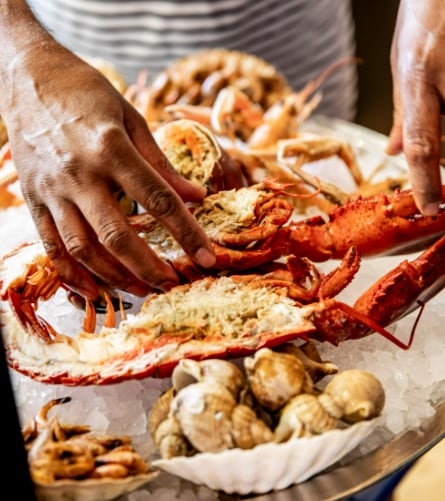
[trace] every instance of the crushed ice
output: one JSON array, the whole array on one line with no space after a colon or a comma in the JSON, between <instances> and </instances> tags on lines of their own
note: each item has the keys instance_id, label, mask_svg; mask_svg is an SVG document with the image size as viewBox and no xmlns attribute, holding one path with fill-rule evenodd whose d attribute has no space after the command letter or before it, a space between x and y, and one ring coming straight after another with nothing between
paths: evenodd
<instances>
[{"instance_id":1,"label":"crushed ice","mask_svg":"<svg viewBox=\"0 0 445 501\"><path fill-rule=\"evenodd\" d=\"M360 340L345 342L337 348L327 344L321 345L320 350L323 358L334 362L342 370L353 368L367 369L376 375L383 383L386 393L386 402L383 414L385 425L365 440L355 454L362 454L371 451L407 429L419 427L423 421L435 414L435 405L444 398L445 365L443 361L445 350L445 337L441 328L445 314L445 295L443 291L428 303L417 328L414 341L410 350L404 352L377 334ZM150 455L153 449L147 429L147 415L152 404L164 390L170 386L170 380L147 379L128 381L110 386L67 387L59 385L47 385L33 381L15 372L11 373L18 409L22 422L35 415L42 405L51 399L69 395L73 401L57 409L61 420L89 425L96 431L113 434L127 434L132 436L136 446L143 454ZM196 486L164 472L145 488L123 497L121 501L170 501L176 499L183 501L211 501L219 499L216 493L202 486ZM0 256L23 242L35 240L37 235L26 206L0 211L1 236L0 241ZM401 260L396 256L363 260L361 270L353 282L341 295L341 299L350 303L373 282ZM52 312L52 319L60 331L74 335L76 325L81 326L84 314L67 303L63 294L56 297L57 308L52 307L46 312L42 304L40 312L45 316ZM416 312L401 320L391 327L391 332L401 339L407 340L415 318ZM321 267L332 268L334 263L325 263Z\"/></svg>"}]
</instances>

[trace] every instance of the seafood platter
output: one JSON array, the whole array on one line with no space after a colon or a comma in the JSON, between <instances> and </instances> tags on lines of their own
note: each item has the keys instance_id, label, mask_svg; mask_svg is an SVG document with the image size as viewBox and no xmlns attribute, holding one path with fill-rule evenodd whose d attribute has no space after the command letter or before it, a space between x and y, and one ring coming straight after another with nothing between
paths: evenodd
<instances>
[{"instance_id":1,"label":"seafood platter","mask_svg":"<svg viewBox=\"0 0 445 501\"><path fill-rule=\"evenodd\" d=\"M445 203L436 217L421 216L414 203L403 156L385 156L386 137L357 125L316 115L323 83L343 60L295 93L273 66L248 54L217 49L183 59L148 84L144 74L137 83L119 90L144 115L161 150L180 173L208 190L203 201L189 208L211 239L217 258L213 268L204 270L191 261L163 227L125 194L117 193L117 202L142 240L175 268L182 283L169 291L140 298L116 291L104 293L101 307L86 301L82 310L67 299L67 289L45 251L25 205L8 142L2 145L0 175L1 260L0 265L0 322L29 462L39 500L71 499L77 501L187 499L195 500L240 499L341 499L381 479L428 449L445 434L443 340L438 330L444 311Z\"/></svg>"}]
</instances>

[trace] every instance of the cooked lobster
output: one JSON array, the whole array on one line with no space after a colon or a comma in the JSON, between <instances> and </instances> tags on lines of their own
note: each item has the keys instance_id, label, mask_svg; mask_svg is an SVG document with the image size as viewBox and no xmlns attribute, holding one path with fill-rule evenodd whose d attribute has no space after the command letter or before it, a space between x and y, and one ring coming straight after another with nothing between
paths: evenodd
<instances>
[{"instance_id":1,"label":"cooked lobster","mask_svg":"<svg viewBox=\"0 0 445 501\"><path fill-rule=\"evenodd\" d=\"M140 313L125 320L116 329L113 306L109 305L104 327L95 335L94 308L88 303L84 330L73 339L58 332L36 312L40 300L47 300L63 285L39 241L24 245L7 254L0 263L0 299L8 301L15 316L8 314L4 323L7 350L11 366L40 380L70 384L105 383L125 378L168 373L180 358L237 355L253 351L264 345L274 345L300 337L327 340L335 344L343 340L358 337L377 331L389 336L382 328L411 308L422 294L430 296L443 286L445 236L412 263L404 262L382 279L351 307L333 299L351 280L358 268L359 255L367 256L393 250L402 243L410 243L415 239L437 237L445 229L445 207L435 216L422 216L417 210L410 190L398 191L392 196L382 195L358 199L332 211L327 220L319 216L300 221L291 221L293 210L285 185L267 180L260 184L246 188L224 191L208 196L202 204L193 208L193 213L214 243L217 260L213 271L197 268L164 229L146 214L130 216L133 226L155 251L174 266L185 282L197 282L196 285L185 284L165 295L152 295L146 301ZM253 290L262 290L267 302L278 293L283 301L282 309L293 311L289 322L285 327L275 320L259 331L257 318L260 299L254 301L256 309L249 314L253 327L246 328L247 321L240 325L239 333L235 328L237 318L242 318L237 301L230 305L233 333L228 337L218 330L220 322L216 320L204 329L190 312L181 320L175 320L178 310L172 306L173 298L180 298L175 304L188 304L187 299L198 289L206 305L200 317L211 316L219 307L225 311L223 299L212 292L217 286L235 282L251 297ZM323 276L312 262L342 257L344 263L331 275ZM276 260L289 255L287 270ZM238 273L246 273L230 278L217 276Z\"/></svg>"},{"instance_id":2,"label":"cooked lobster","mask_svg":"<svg viewBox=\"0 0 445 501\"><path fill-rule=\"evenodd\" d=\"M378 195L354 200L332 210L326 217L317 216L298 221L292 221L293 207L286 189L288 185L266 180L264 182L247 188L224 191L208 196L201 205L194 209L194 215L213 242L217 260L214 266L214 272L247 270L286 255L297 255L318 262L342 258L351 246L355 246L363 257L394 252L423 240L436 238L445 232L445 205L436 216L423 216L416 207L411 190L397 191L392 195ZM189 281L209 274L209 270L199 269L167 232L146 213L131 217L132 224L142 237L157 253L170 262L177 272ZM445 185L442 196L445 202Z\"/></svg>"},{"instance_id":3,"label":"cooked lobster","mask_svg":"<svg viewBox=\"0 0 445 501\"><path fill-rule=\"evenodd\" d=\"M82 331L73 337L58 333L44 320L35 315L36 297L32 295L37 290L47 297L57 284L48 258L42 260L39 244L23 247L29 264L23 265L21 252L12 253L3 261L1 298L9 300L16 315L9 311L3 318L4 338L9 364L18 371L42 382L71 385L106 384L132 378L151 376L168 376L181 358L237 357L252 353L264 346L275 346L298 338L328 341L334 344L378 332L405 349L412 343L403 344L383 328L411 309L420 299L429 297L443 287L445 272L445 237L441 237L429 250L411 262L405 261L378 281L351 306L336 300L335 296L351 281L359 267L360 255L354 246L347 252L340 266L327 275L322 274L308 259L291 256L286 264L271 263L259 273L205 278L176 287L169 292L149 296L138 313L122 320L118 326L113 326L113 313L107 318L107 323L98 333Z\"/></svg>"}]
</instances>

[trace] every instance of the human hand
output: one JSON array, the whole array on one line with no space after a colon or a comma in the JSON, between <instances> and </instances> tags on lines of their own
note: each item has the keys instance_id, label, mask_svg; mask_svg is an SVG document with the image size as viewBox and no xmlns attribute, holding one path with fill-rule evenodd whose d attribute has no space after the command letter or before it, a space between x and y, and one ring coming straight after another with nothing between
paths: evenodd
<instances>
[{"instance_id":1,"label":"human hand","mask_svg":"<svg viewBox=\"0 0 445 501\"><path fill-rule=\"evenodd\" d=\"M417 206L426 215L433 215L437 213L441 196L440 156L441 138L441 108L445 101L445 60L443 56L445 45L445 2L441 0L401 0L391 50L391 66L393 78L394 119L387 150L389 154L405 153L409 168L412 187Z\"/></svg>"},{"instance_id":2,"label":"human hand","mask_svg":"<svg viewBox=\"0 0 445 501\"><path fill-rule=\"evenodd\" d=\"M156 144L144 120L98 71L53 41L49 40L44 44L30 48L16 56L8 74L8 96L3 96L2 115L6 123L13 157L19 175L22 191L47 252L61 278L73 291L93 300L99 295L98 281L113 289L119 289L143 296L153 288L166 290L179 281L172 267L158 258L128 223L116 200L115 193L121 190L138 202L170 231L191 258L204 267L213 265L215 258L210 241L191 215L183 201L198 201L204 196L205 190L183 179L170 165Z\"/></svg>"}]
</instances>

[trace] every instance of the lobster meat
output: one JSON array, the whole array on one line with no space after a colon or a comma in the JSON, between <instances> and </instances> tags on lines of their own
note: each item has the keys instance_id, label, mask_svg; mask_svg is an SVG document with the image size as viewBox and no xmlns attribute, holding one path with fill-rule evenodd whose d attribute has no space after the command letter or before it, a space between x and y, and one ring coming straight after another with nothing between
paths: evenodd
<instances>
[{"instance_id":1,"label":"lobster meat","mask_svg":"<svg viewBox=\"0 0 445 501\"><path fill-rule=\"evenodd\" d=\"M292 221L293 207L286 191L286 185L266 179L264 182L250 187L218 192L205 198L203 202L192 209L195 217L212 241L217 258L212 270L200 268L188 257L166 229L146 213L128 216L134 228L159 256L171 263L184 282L193 281L211 275L244 271L266 264L288 255L302 257L318 262L341 258L354 246L362 256L371 256L390 251L394 252L402 245L410 245L423 238L436 238L445 231L445 211L443 207L437 216L422 216L416 208L411 190L397 191L391 196L381 194L373 197L359 198L331 211L327 219L317 216L299 221ZM40 324L33 314L39 298L46 300L62 285L46 255L41 244L36 243L31 246L27 245L6 255L0 265L0 298L9 300L18 315L27 326ZM13 281L10 276L10 271L15 269L19 261L21 271ZM44 325L36 328L46 338ZM443 194L445 200L445 186Z\"/></svg>"},{"instance_id":2,"label":"lobster meat","mask_svg":"<svg viewBox=\"0 0 445 501\"><path fill-rule=\"evenodd\" d=\"M314 264L305 258L289 257L286 263L271 263L259 273L214 277L208 277L178 286L166 293L153 294L145 300L140 311L125 318L116 326L102 327L98 333L81 331L73 337L57 333L53 328L46 339L23 326L19 318L11 312L6 313L3 320L4 340L10 367L41 382L70 385L109 384L132 378L167 377L182 358L202 359L220 357L228 358L248 355L265 346L273 347L297 339L327 341L335 345L348 339L360 338L376 331L403 348L409 348L412 338L404 345L383 328L409 310L422 295L434 293L444 286L445 264L443 257L445 250L445 237L441 237L433 246L411 262L405 261L378 281L351 306L336 300L335 296L352 280L360 265L360 253L352 246L338 268L325 275L317 270ZM16 266L9 283L17 283L22 268ZM3 290L3 296L8 296L8 291ZM9 259L18 259L19 253Z\"/></svg>"},{"instance_id":3,"label":"lobster meat","mask_svg":"<svg viewBox=\"0 0 445 501\"><path fill-rule=\"evenodd\" d=\"M351 246L355 246L362 256L372 256L397 251L422 240L436 238L445 232L445 206L441 208L437 216L424 216L417 210L411 190L397 191L392 195L381 194L364 198L360 197L332 210L325 218L320 215L298 221L292 221L293 206L285 189L289 186L266 179L263 183L237 190L227 190L206 197L201 205L194 208L194 215L212 241L217 258L214 268L215 272L247 270L287 255L306 257L316 262L342 258ZM162 227L146 214L131 216L132 224L142 237L157 253L170 262L179 274L189 280L209 275L209 270L199 269ZM445 186L442 196L445 202Z\"/></svg>"}]
</instances>

